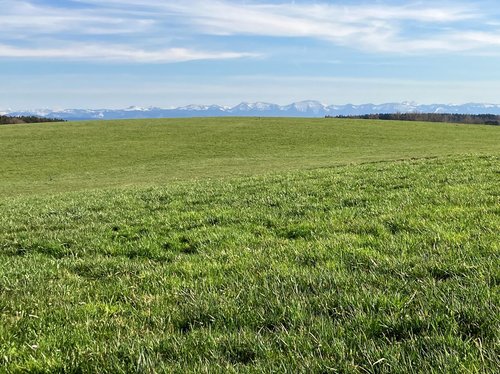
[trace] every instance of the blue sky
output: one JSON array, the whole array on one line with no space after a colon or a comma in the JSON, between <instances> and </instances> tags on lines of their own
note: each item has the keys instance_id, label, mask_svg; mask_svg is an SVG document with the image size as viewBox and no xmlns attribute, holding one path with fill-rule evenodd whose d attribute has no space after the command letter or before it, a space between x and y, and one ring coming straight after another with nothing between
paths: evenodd
<instances>
[{"instance_id":1,"label":"blue sky","mask_svg":"<svg viewBox=\"0 0 500 374\"><path fill-rule=\"evenodd\" d=\"M411 101L430 103L500 102L500 7L497 1L400 1L392 0L366 1L190 0L0 0L0 79L3 88L0 92L0 109L51 108L119 108L133 105L169 107L196 103L234 105L242 101L266 101L282 104L308 99L318 100L327 104L368 103Z\"/></svg>"}]
</instances>

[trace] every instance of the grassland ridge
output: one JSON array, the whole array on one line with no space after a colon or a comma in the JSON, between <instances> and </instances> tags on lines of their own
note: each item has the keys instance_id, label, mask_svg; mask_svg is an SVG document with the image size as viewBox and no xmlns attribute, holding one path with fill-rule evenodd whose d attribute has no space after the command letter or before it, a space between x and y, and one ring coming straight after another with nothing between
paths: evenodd
<instances>
[{"instance_id":1,"label":"grassland ridge","mask_svg":"<svg viewBox=\"0 0 500 374\"><path fill-rule=\"evenodd\" d=\"M496 127L460 125L361 120L323 119L291 119L224 118L220 119L152 120L48 124L0 127L0 196L9 197L42 193L49 193L124 186L161 186L180 180L213 179L264 174L356 163L467 154L499 154L500 133Z\"/></svg>"}]
</instances>

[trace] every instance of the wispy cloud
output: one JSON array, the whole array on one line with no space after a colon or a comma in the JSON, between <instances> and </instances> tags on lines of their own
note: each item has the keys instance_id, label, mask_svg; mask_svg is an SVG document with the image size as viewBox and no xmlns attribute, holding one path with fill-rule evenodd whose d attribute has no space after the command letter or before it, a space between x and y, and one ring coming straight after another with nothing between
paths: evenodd
<instances>
[{"instance_id":1,"label":"wispy cloud","mask_svg":"<svg viewBox=\"0 0 500 374\"><path fill-rule=\"evenodd\" d=\"M256 54L231 52L211 52L194 50L183 48L173 48L161 50L151 51L130 48L125 46L96 45L86 44L74 44L61 48L19 48L0 44L0 57L37 58L58 58L78 60L124 61L154 63L168 63L198 60L231 59L247 57L255 57Z\"/></svg>"},{"instance_id":2,"label":"wispy cloud","mask_svg":"<svg viewBox=\"0 0 500 374\"><path fill-rule=\"evenodd\" d=\"M69 32L73 34L116 34L138 32L147 30L154 21L136 14L132 15L122 14L118 11L104 12L99 8L81 9L70 9L46 5L36 4L30 1L16 0L0 0L0 23L2 27L4 36L16 37L57 34L61 37L63 32Z\"/></svg>"},{"instance_id":3,"label":"wispy cloud","mask_svg":"<svg viewBox=\"0 0 500 374\"><path fill-rule=\"evenodd\" d=\"M259 56L255 51L246 51L231 38L246 35L276 38L308 38L321 40L337 45L375 53L412 53L459 52L475 53L493 49L499 51L500 30L486 12L468 2L408 2L403 5L393 5L377 3L341 5L328 2L292 2L205 0L180 1L134 0L75 0L65 3L46 0L0 0L0 23L2 30L0 37L0 57L31 58L101 59L156 63L206 59L227 59ZM207 45L201 48L196 42L198 36L209 36L222 39L217 48Z\"/></svg>"},{"instance_id":4,"label":"wispy cloud","mask_svg":"<svg viewBox=\"0 0 500 374\"><path fill-rule=\"evenodd\" d=\"M192 47L184 45L172 45L169 41L172 37L160 35L167 34L168 29L160 24L165 21L165 15L160 16L151 9L140 10L108 7L104 3L97 7L72 9L38 4L28 1L0 0L0 7L3 11L0 15L0 23L2 30L0 34L0 57L17 58L37 58L81 60L116 61L151 63L167 63L197 60L219 60L258 57L258 53ZM161 39L164 43L158 43L156 39Z\"/></svg>"},{"instance_id":5,"label":"wispy cloud","mask_svg":"<svg viewBox=\"0 0 500 374\"><path fill-rule=\"evenodd\" d=\"M489 17L478 8L461 2L432 5L424 2L416 2L405 5L335 5L324 3L271 4L261 3L249 3L241 4L225 1L195 1L188 4L173 3L168 1L155 5L153 1L147 1L148 4L181 15L191 22L191 27L196 27L202 32L211 34L232 35L239 35L243 34L282 37L306 37L326 40L336 44L374 52L411 53L422 53L442 51L475 51L499 45L500 31L492 26L488 31L474 31L474 25L482 25ZM432 30L431 36L425 36L421 29ZM125 0L131 4L138 3L133 0Z\"/></svg>"},{"instance_id":6,"label":"wispy cloud","mask_svg":"<svg viewBox=\"0 0 500 374\"><path fill-rule=\"evenodd\" d=\"M152 10L157 14L181 19L187 29L203 34L224 36L239 35L250 35L274 37L302 37L326 40L335 44L374 52L423 53L441 51L473 51L496 46L500 31L493 26L487 31L482 31L482 37L475 39L476 43L470 43L470 39L467 35L476 32L474 25L488 25L488 13L467 2L408 2L403 5L374 4L341 5L324 2L287 2L281 3L260 1L246 2L215 0L193 0L188 2L140 0L80 0L86 3L105 4L110 7L120 4ZM425 36L421 29L432 29L432 36Z\"/></svg>"}]
</instances>

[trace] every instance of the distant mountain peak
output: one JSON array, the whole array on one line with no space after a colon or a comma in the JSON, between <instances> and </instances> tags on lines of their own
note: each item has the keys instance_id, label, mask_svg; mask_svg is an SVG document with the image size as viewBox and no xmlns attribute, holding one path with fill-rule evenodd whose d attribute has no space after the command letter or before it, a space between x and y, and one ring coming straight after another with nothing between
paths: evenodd
<instances>
[{"instance_id":1,"label":"distant mountain peak","mask_svg":"<svg viewBox=\"0 0 500 374\"><path fill-rule=\"evenodd\" d=\"M495 114L500 115L500 105L487 103L447 104L418 104L412 101L405 101L398 103L368 104L357 105L353 104L335 105L326 105L316 100L304 100L285 105L281 105L265 102L242 102L232 107L215 105L190 105L174 108L143 107L133 106L123 109L67 109L63 110L43 109L17 111L7 110L0 110L0 114L19 115L33 115L70 120L109 119L160 118L206 117L227 116L306 117L317 117L343 115L357 115L383 113L405 113L410 112L433 113L482 114Z\"/></svg>"},{"instance_id":2,"label":"distant mountain peak","mask_svg":"<svg viewBox=\"0 0 500 374\"><path fill-rule=\"evenodd\" d=\"M126 108L125 107L124 111L148 111L157 108L151 107L144 107L134 106L130 106Z\"/></svg>"}]
</instances>

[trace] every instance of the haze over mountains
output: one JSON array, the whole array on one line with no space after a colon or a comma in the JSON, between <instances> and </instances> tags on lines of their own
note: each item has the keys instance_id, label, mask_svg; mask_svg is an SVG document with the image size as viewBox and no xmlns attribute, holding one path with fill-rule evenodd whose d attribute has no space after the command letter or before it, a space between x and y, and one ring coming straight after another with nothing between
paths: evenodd
<instances>
[{"instance_id":1,"label":"haze over mountains","mask_svg":"<svg viewBox=\"0 0 500 374\"><path fill-rule=\"evenodd\" d=\"M233 107L214 105L190 105L176 108L140 107L131 107L124 109L73 109L57 110L49 109L14 111L10 110L0 110L0 114L7 114L13 116L32 115L69 120L115 119L166 118L204 117L233 116L299 117L316 117L344 115L356 115L386 113L409 113L413 112L428 113L488 114L500 115L500 104L470 103L457 105L453 104L431 104L423 105L412 102L355 105L351 104L341 105L325 105L317 101L308 100L297 102L283 106L275 104L262 102L249 103L243 102Z\"/></svg>"}]
</instances>

